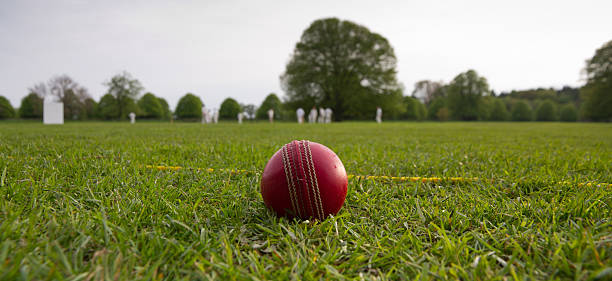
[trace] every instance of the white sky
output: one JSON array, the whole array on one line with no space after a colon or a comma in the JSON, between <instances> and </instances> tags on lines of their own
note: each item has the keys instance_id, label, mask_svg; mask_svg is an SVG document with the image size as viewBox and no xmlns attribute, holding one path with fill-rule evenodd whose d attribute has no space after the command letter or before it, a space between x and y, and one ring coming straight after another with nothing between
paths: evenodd
<instances>
[{"instance_id":1,"label":"white sky","mask_svg":"<svg viewBox=\"0 0 612 281\"><path fill-rule=\"evenodd\" d=\"M305 1L108 1L62 0L54 1L0 0L0 95L6 96L16 108L30 86L59 74L67 74L87 88L97 101L105 93L102 83L118 72L125 70L141 81L146 90L167 99L173 109L181 96L188 92L199 95L208 107L217 107L227 97L232 97L243 103L259 104L270 91L282 95L279 79L301 34L313 20L331 16L356 22L386 37L394 48L398 63L398 80L406 85L406 94L410 94L416 81L425 79L449 81L459 73L472 68L485 77L496 92L537 87L577 86L582 84L580 73L586 59L592 56L595 50L612 38L612 1L534 1Z\"/></svg>"}]
</instances>

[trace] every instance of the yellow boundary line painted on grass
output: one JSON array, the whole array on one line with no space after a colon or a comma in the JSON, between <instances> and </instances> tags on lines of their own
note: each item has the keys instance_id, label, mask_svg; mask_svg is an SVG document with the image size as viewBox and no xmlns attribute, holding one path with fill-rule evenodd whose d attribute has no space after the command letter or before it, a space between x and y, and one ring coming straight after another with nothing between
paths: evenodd
<instances>
[{"instance_id":1,"label":"yellow boundary line painted on grass","mask_svg":"<svg viewBox=\"0 0 612 281\"><path fill-rule=\"evenodd\" d=\"M468 182L475 182L479 181L490 182L496 182L492 179L483 179L476 177L407 177L385 176L358 175L348 174L348 175L349 180L350 179L382 181L416 182L429 183L451 182L453 183ZM207 168L186 168L179 166L167 166L145 165L144 167L148 169L165 170L170 170L175 171L183 169L200 171L215 172L228 172L232 174L258 173L256 171L252 171L239 169L227 169L223 168L219 169ZM600 187L607 187L612 188L612 183L598 183L588 182L586 183L576 183L580 187L585 186L589 187L593 186ZM556 183L570 185L575 184L568 181L561 181Z\"/></svg>"},{"instance_id":2,"label":"yellow boundary line painted on grass","mask_svg":"<svg viewBox=\"0 0 612 281\"><path fill-rule=\"evenodd\" d=\"M431 183L450 182L454 183L471 182L483 181L484 182L494 182L497 180L491 179L483 179L476 177L408 177L386 176L364 175L347 174L349 180L350 179L380 181L413 182ZM142 165L141 165L139 166L149 169L178 171L182 169L211 172L209 173L218 172L227 172L231 174L236 174L259 173L256 171L252 171L241 169L234 169L220 168L216 169L212 168L185 168L181 166ZM574 183L567 181L561 181L556 183L559 184L571 185L575 184L579 187L605 187L612 188L612 183L598 183L594 182ZM8 159L15 159L15 157L7 156ZM29 157L30 161L34 159L33 157Z\"/></svg>"}]
</instances>

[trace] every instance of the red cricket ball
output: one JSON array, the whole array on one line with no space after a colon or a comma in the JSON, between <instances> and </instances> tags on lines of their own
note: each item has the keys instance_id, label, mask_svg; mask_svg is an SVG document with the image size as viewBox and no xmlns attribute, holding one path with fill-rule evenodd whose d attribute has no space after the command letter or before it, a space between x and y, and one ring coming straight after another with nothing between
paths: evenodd
<instances>
[{"instance_id":1,"label":"red cricket ball","mask_svg":"<svg viewBox=\"0 0 612 281\"><path fill-rule=\"evenodd\" d=\"M261 192L265 205L272 210L279 216L296 217L303 219L314 219L323 220L331 214L336 214L342 206L346 198L348 184L346 171L341 161L334 152L325 146L318 143L305 140L299 141L294 140L284 146L274 154L265 166L261 181Z\"/></svg>"}]
</instances>

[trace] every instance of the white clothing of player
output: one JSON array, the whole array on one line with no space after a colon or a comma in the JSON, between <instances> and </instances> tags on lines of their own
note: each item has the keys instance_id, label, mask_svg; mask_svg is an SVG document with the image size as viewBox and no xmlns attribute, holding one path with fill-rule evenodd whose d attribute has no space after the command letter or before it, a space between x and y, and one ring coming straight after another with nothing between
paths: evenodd
<instances>
[{"instance_id":1,"label":"white clothing of player","mask_svg":"<svg viewBox=\"0 0 612 281\"><path fill-rule=\"evenodd\" d=\"M320 107L319 110L319 115L318 122L320 123L324 123L325 121L325 113L326 113L324 108L322 107Z\"/></svg>"},{"instance_id":2,"label":"white clothing of player","mask_svg":"<svg viewBox=\"0 0 612 281\"><path fill-rule=\"evenodd\" d=\"M308 117L309 121L309 123L316 123L317 119L317 109L314 107L313 107L310 112Z\"/></svg>"},{"instance_id":3,"label":"white clothing of player","mask_svg":"<svg viewBox=\"0 0 612 281\"><path fill-rule=\"evenodd\" d=\"M377 123L381 123L382 121L382 109L379 107L377 107L376 114L376 121Z\"/></svg>"},{"instance_id":4,"label":"white clothing of player","mask_svg":"<svg viewBox=\"0 0 612 281\"><path fill-rule=\"evenodd\" d=\"M331 123L332 119L332 116L333 112L331 108L326 108L325 111L325 123Z\"/></svg>"},{"instance_id":5,"label":"white clothing of player","mask_svg":"<svg viewBox=\"0 0 612 281\"><path fill-rule=\"evenodd\" d=\"M204 124L206 123L207 119L208 110L203 106L202 109L202 116L201 123Z\"/></svg>"},{"instance_id":6,"label":"white clothing of player","mask_svg":"<svg viewBox=\"0 0 612 281\"><path fill-rule=\"evenodd\" d=\"M244 115L241 111L240 113L238 113L237 117L239 125L240 124L242 124L242 122Z\"/></svg>"},{"instance_id":7,"label":"white clothing of player","mask_svg":"<svg viewBox=\"0 0 612 281\"><path fill-rule=\"evenodd\" d=\"M134 112L130 112L129 115L131 125L132 124L136 123L135 122L135 120L136 114Z\"/></svg>"},{"instance_id":8,"label":"white clothing of player","mask_svg":"<svg viewBox=\"0 0 612 281\"><path fill-rule=\"evenodd\" d=\"M298 108L296 111L297 119L299 124L302 124L304 121L304 117L305 113L303 109L302 108Z\"/></svg>"},{"instance_id":9,"label":"white clothing of player","mask_svg":"<svg viewBox=\"0 0 612 281\"><path fill-rule=\"evenodd\" d=\"M267 112L269 118L269 122L272 123L273 123L274 117L274 111L273 109L269 109Z\"/></svg>"},{"instance_id":10,"label":"white clothing of player","mask_svg":"<svg viewBox=\"0 0 612 281\"><path fill-rule=\"evenodd\" d=\"M213 111L213 121L215 124L218 123L219 114L219 110L215 108Z\"/></svg>"}]
</instances>

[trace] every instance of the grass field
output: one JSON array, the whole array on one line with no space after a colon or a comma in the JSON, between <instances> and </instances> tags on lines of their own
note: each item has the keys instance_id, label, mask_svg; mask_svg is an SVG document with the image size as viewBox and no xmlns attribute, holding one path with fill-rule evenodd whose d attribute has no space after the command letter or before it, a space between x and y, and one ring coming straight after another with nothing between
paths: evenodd
<instances>
[{"instance_id":1,"label":"grass field","mask_svg":"<svg viewBox=\"0 0 612 281\"><path fill-rule=\"evenodd\" d=\"M28 123L0 123L0 279L132 280L147 279L408 279L521 280L525 279L612 280L612 186L582 183L612 183L612 124L514 123L344 123L321 125L273 124L238 124L70 123L59 127ZM349 174L438 177L479 177L480 181L427 183L350 179L347 198L338 216L319 222L278 219L264 207L259 191L259 177L266 162L273 153L292 139L307 139L325 144L339 155ZM250 173L209 172L190 168L221 168L244 169ZM185 166L179 171L148 169L145 165Z\"/></svg>"}]
</instances>

